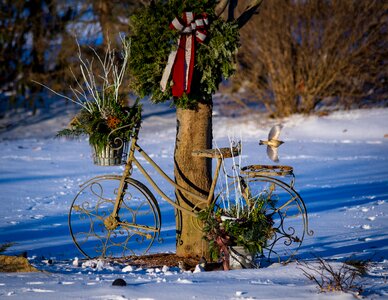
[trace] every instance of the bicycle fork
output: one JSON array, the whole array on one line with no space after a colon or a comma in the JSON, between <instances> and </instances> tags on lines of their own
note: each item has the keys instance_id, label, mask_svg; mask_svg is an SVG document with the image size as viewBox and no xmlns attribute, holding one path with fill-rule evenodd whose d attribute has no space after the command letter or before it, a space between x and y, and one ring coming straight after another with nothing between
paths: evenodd
<instances>
[{"instance_id":1,"label":"bicycle fork","mask_svg":"<svg viewBox=\"0 0 388 300\"><path fill-rule=\"evenodd\" d=\"M118 214L119 211L124 198L125 192L128 185L125 179L131 176L132 172L132 160L134 155L136 140L134 137L131 142L130 150L125 167L123 174L120 181L119 187L117 191L117 194L114 207L111 214L104 219L104 225L106 229L111 230L115 230L121 223Z\"/></svg>"}]
</instances>

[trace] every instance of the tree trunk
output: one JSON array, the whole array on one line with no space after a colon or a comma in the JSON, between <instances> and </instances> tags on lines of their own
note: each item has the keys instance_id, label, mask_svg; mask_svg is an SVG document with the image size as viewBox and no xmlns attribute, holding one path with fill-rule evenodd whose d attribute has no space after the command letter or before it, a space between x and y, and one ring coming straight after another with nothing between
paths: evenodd
<instances>
[{"instance_id":1,"label":"tree trunk","mask_svg":"<svg viewBox=\"0 0 388 300\"><path fill-rule=\"evenodd\" d=\"M105 49L107 49L109 44L114 46L116 43L115 37L117 33L115 29L115 26L113 21L111 11L112 13L112 5L110 1L105 1L102 0L95 2L95 5L94 9L98 17L98 18L101 28L103 36L103 44Z\"/></svg>"},{"instance_id":2,"label":"tree trunk","mask_svg":"<svg viewBox=\"0 0 388 300\"><path fill-rule=\"evenodd\" d=\"M210 189L212 173L211 166L211 160L206 158L192 157L192 150L209 149L212 147L212 104L202 104L200 103L197 110L190 110L177 108L177 132L174 159L175 162L174 169L175 180L177 184L196 194L207 197ZM197 219L180 211L176 211L177 245L176 255L183 257L197 257L208 256L208 245L202 238L202 232L201 225ZM192 208L198 205L204 209L204 205L178 190L175 190L176 200L182 207Z\"/></svg>"},{"instance_id":3,"label":"tree trunk","mask_svg":"<svg viewBox=\"0 0 388 300\"><path fill-rule=\"evenodd\" d=\"M32 27L31 25L32 37L32 46L31 57L32 55L31 68L33 73L41 74L44 73L44 64L45 66L44 58L44 54L47 49L47 44L45 40L44 34L45 30L44 25L43 7L42 9L43 4L41 0L30 1L30 7L29 7L31 15L31 19Z\"/></svg>"},{"instance_id":4,"label":"tree trunk","mask_svg":"<svg viewBox=\"0 0 388 300\"><path fill-rule=\"evenodd\" d=\"M292 85L293 81L290 80L290 76L286 76L284 81L280 84L274 83L275 89L274 87L275 95L275 100L276 114L282 117L286 117L298 112L298 104L293 84Z\"/></svg>"}]
</instances>

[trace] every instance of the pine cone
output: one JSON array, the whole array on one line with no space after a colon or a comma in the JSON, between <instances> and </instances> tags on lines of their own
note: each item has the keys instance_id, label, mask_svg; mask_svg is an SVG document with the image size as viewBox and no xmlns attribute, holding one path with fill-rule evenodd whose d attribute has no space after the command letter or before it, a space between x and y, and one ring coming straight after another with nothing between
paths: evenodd
<instances>
[{"instance_id":1,"label":"pine cone","mask_svg":"<svg viewBox=\"0 0 388 300\"><path fill-rule=\"evenodd\" d=\"M121 122L121 120L114 116L108 116L107 120L107 124L110 129L116 129Z\"/></svg>"}]
</instances>

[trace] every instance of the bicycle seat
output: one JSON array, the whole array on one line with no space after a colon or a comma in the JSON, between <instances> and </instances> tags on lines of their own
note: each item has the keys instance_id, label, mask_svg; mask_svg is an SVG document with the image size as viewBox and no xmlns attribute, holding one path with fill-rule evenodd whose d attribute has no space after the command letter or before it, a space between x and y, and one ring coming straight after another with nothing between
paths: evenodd
<instances>
[{"instance_id":1,"label":"bicycle seat","mask_svg":"<svg viewBox=\"0 0 388 300\"><path fill-rule=\"evenodd\" d=\"M231 148L224 148L208 149L196 150L192 151L192 156L202 157L209 158L229 158L234 157L240 155L240 151L239 147L233 147Z\"/></svg>"}]
</instances>

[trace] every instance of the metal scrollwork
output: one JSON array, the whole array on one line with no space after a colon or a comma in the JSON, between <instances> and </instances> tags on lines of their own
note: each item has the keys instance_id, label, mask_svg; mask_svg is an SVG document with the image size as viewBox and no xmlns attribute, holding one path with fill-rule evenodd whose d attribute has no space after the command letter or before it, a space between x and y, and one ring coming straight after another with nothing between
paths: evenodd
<instances>
[{"instance_id":1,"label":"metal scrollwork","mask_svg":"<svg viewBox=\"0 0 388 300\"><path fill-rule=\"evenodd\" d=\"M85 183L81 190L73 201L69 215L69 223L71 235L76 245L83 254L89 258L98 257L126 257L132 255L139 255L148 251L154 240L159 237L161 223L160 218L160 213L155 199L144 186L132 179L126 179L127 187L123 192L121 206L116 216L112 214L117 195L118 187L121 177L113 175L111 176L100 176Z\"/></svg>"},{"instance_id":2,"label":"metal scrollwork","mask_svg":"<svg viewBox=\"0 0 388 300\"><path fill-rule=\"evenodd\" d=\"M294 256L301 245L306 235L312 235L313 233L308 227L308 219L306 207L302 199L297 192L293 189L294 178L290 171L291 180L289 185L283 181L273 177L260 175L256 173L252 177L251 174L245 174L241 177L235 177L230 186L235 186L237 182L244 183L241 189L243 191L242 195L244 198L244 193L248 193L250 199L270 199L274 206L267 206L267 215L273 222L273 228L272 237L268 240L263 255L257 258L262 262L265 261L288 262ZM222 191L216 198L216 205L223 207L221 203L228 197L236 197L233 195L224 195L226 192L233 193L233 188L228 187Z\"/></svg>"},{"instance_id":3,"label":"metal scrollwork","mask_svg":"<svg viewBox=\"0 0 388 300\"><path fill-rule=\"evenodd\" d=\"M274 221L273 230L274 228L273 235L266 247L266 257L269 261L273 258L279 262L288 262L296 253L302 244L306 234L311 236L314 232L308 229L308 220L306 207L302 199L296 191L291 186L280 180L274 178L264 177L257 177L252 181L250 182L251 186L255 183L271 183L270 191L271 195L276 201L276 205L269 213Z\"/></svg>"}]
</instances>

